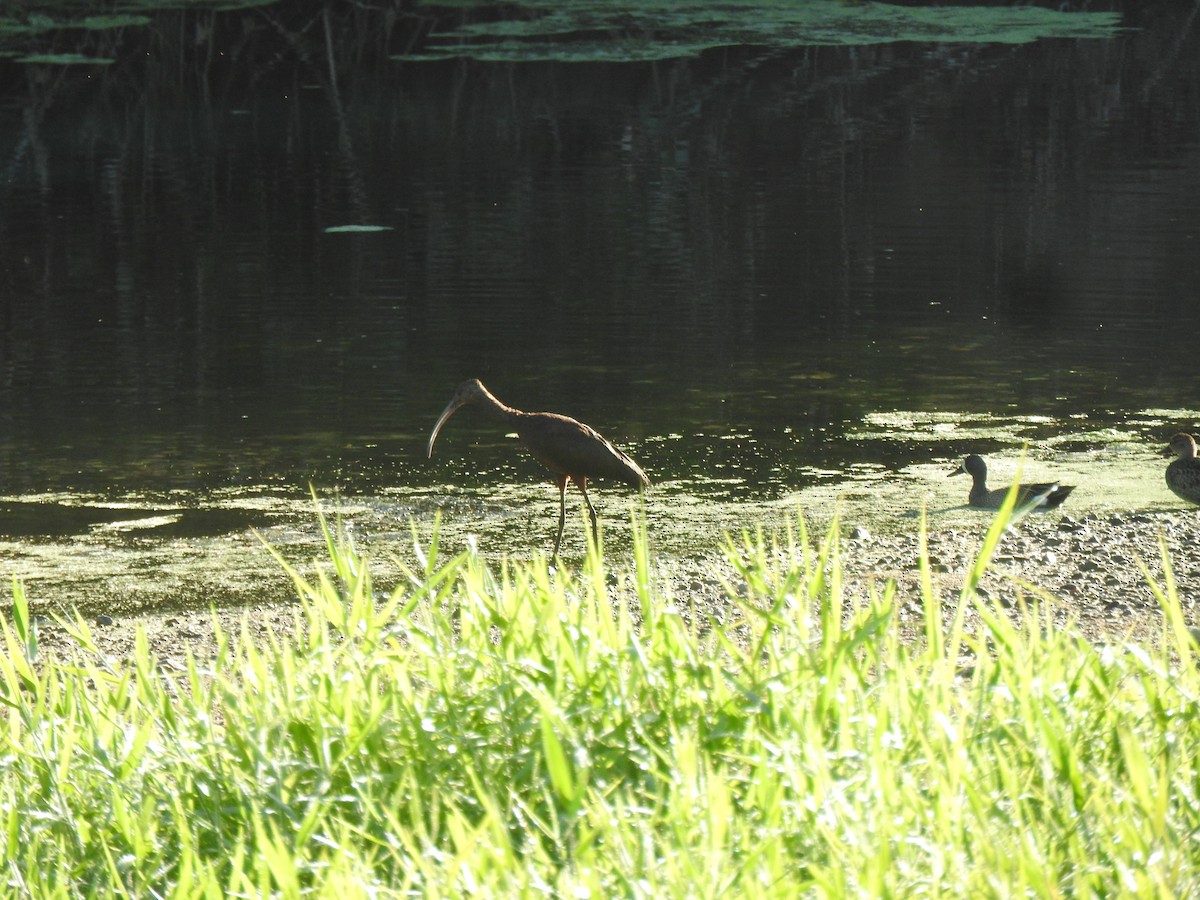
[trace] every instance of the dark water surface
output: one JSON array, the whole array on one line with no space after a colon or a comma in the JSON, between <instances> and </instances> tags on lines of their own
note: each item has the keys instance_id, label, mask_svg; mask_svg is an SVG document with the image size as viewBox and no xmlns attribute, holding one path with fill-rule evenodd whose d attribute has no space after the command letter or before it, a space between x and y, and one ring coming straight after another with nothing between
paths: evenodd
<instances>
[{"instance_id":1,"label":"dark water surface","mask_svg":"<svg viewBox=\"0 0 1200 900\"><path fill-rule=\"evenodd\" d=\"M1178 506L1162 485L1158 450L1173 431L1200 426L1200 28L1194 3L1118 6L1125 29L1112 39L715 50L687 59L640 63L403 62L392 57L418 38L391 19L274 12L162 14L145 27L72 39L102 42L111 66L0 65L0 571L24 576L34 597L74 603L125 595L141 606L251 598L262 590L255 526L276 544L311 545L310 480L367 540L398 543L413 519L426 534L438 509L453 546L473 535L487 553L548 551L556 512L555 491L509 439L468 408L447 425L432 463L423 454L430 427L460 379L476 375L511 405L576 414L630 451L658 484L644 505L662 554L712 547L719 532L843 502L853 515L903 519L924 502L939 510L962 502L966 486L942 478L952 458L981 451L1011 472L1026 441L1035 471L1081 482L1079 508ZM615 542L628 538L629 494L600 485L595 496ZM388 230L329 233L347 224Z\"/></svg>"}]
</instances>

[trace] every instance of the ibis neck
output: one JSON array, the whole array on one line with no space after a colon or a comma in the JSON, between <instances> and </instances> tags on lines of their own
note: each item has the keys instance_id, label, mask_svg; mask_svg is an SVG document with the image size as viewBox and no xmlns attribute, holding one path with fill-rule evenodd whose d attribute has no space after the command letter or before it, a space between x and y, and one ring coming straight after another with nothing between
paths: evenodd
<instances>
[{"instance_id":1,"label":"ibis neck","mask_svg":"<svg viewBox=\"0 0 1200 900\"><path fill-rule=\"evenodd\" d=\"M505 422L511 422L524 414L520 410L510 407L503 403L486 389L482 387L477 399L477 403L484 408L488 415L495 419Z\"/></svg>"}]
</instances>

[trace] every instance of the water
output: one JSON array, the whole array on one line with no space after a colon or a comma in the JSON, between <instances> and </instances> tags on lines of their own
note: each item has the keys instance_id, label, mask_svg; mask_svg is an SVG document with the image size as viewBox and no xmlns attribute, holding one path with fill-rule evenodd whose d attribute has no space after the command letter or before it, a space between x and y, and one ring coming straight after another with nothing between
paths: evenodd
<instances>
[{"instance_id":1,"label":"water","mask_svg":"<svg viewBox=\"0 0 1200 900\"><path fill-rule=\"evenodd\" d=\"M167 14L111 40L111 67L0 66L0 570L24 576L36 600L145 607L241 600L286 588L249 528L302 557L315 551L309 483L361 536L402 555L411 518L425 535L440 509L448 542L521 555L550 549L557 496L535 465L470 409L450 422L431 462L423 457L430 426L460 379L477 375L511 405L576 414L632 453L657 483L644 508L664 555L712 547L723 529L783 522L798 506L908 526L915 508L952 509L966 488L942 476L965 451L998 456L1010 474L1028 441L1031 475L1106 482L1071 496L1078 509L1176 506L1162 484L1158 450L1173 431L1200 424L1194 345L1200 318L1200 39L1191 20L1133 9L1130 29L1112 40L718 50L690 59L624 64L398 62L369 40L371 21L283 41L241 14ZM627 538L628 493L599 486L595 496L616 548ZM341 225L383 226L367 233L327 233Z\"/></svg>"}]
</instances>

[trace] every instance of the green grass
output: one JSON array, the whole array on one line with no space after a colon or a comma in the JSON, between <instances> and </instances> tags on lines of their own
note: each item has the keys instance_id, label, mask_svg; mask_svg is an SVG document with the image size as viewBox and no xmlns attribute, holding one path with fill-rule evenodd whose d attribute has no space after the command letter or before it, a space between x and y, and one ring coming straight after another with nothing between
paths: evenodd
<instances>
[{"instance_id":1,"label":"green grass","mask_svg":"<svg viewBox=\"0 0 1200 900\"><path fill-rule=\"evenodd\" d=\"M129 665L41 660L23 589L16 583L1 656L0 834L7 894L21 896L339 896L787 897L806 896L1162 897L1194 894L1200 872L1197 673L1170 577L1158 588L1165 612L1161 647L1095 646L1052 626L1033 598L1015 619L973 596L971 578L957 609L939 609L926 576L926 624L914 642L900 640L892 588L852 597L842 589L836 540L810 540L800 521L794 534L731 537L728 607L716 614L667 602L651 578L646 535L637 528L630 571L611 570L595 551L578 570L440 554L436 534L395 592L377 598L368 560L327 528L328 556L309 573L292 572L302 600L296 637L225 636L216 663L170 676L158 670L143 640ZM976 575L985 569L1008 511L1003 511L981 550ZM92 642L85 624L70 623L84 647Z\"/></svg>"}]
</instances>

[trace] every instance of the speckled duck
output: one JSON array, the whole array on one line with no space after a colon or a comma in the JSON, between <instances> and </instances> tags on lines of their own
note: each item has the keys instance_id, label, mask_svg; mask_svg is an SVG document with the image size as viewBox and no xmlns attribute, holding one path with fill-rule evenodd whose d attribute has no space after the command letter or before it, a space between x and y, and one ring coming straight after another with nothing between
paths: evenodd
<instances>
[{"instance_id":1,"label":"speckled duck","mask_svg":"<svg viewBox=\"0 0 1200 900\"><path fill-rule=\"evenodd\" d=\"M1178 433L1172 437L1169 443L1169 449L1177 458L1168 465L1165 474L1166 483L1169 489L1180 498L1191 503L1200 504L1200 461L1197 457L1197 445L1193 436L1187 433Z\"/></svg>"},{"instance_id":2,"label":"speckled duck","mask_svg":"<svg viewBox=\"0 0 1200 900\"><path fill-rule=\"evenodd\" d=\"M1009 486L989 490L986 484L987 468L984 458L972 453L964 459L961 465L949 473L948 477L964 473L970 474L973 480L968 499L969 505L982 508L997 509L1002 505L1009 491ZM1074 486L1055 483L1033 483L1018 485L1019 492L1016 503L1017 507L1032 505L1038 508L1050 509L1061 505L1073 490Z\"/></svg>"}]
</instances>

